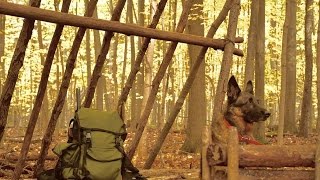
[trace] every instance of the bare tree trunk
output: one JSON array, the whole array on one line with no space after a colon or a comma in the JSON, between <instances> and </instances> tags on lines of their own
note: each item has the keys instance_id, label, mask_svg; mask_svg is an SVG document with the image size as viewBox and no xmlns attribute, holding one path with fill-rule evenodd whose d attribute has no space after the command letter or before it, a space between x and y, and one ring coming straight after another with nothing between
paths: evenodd
<instances>
[{"instance_id":1,"label":"bare tree trunk","mask_svg":"<svg viewBox=\"0 0 320 180\"><path fill-rule=\"evenodd\" d=\"M131 71L128 77L124 87L119 98L117 107L119 112L120 116L123 116L122 110L124 109L124 104L126 100L123 101L121 105L119 104L121 98L128 95L130 90L130 88L132 88L131 93L131 107L130 105L131 119L130 126L132 131L135 131L136 127L137 120L139 116L136 111L137 107L136 95L137 89L136 80L135 82L136 75L140 69L140 65L142 62L144 56L144 52L138 67L138 69L136 73L132 74L131 72L133 72L135 68L135 64L138 63L135 60L136 53L135 38L134 36L130 36L131 60ZM133 0L128 0L127 7L128 22L133 24ZM127 86L127 82L131 79L130 87ZM119 105L120 106L122 107L120 109ZM123 94L126 93L126 95ZM124 98L127 99L127 97ZM139 57L139 52L138 55Z\"/></svg>"},{"instance_id":2,"label":"bare tree trunk","mask_svg":"<svg viewBox=\"0 0 320 180\"><path fill-rule=\"evenodd\" d=\"M48 80L52 64L57 46L61 36L64 25L57 24L51 43L48 50L47 56L44 62L44 67L42 73L40 82L37 95L35 101L28 125L25 135L23 144L21 150L19 159L16 165L16 167L13 175L13 179L19 179L20 175L21 175L30 145L35 126L36 126L37 121L42 102L45 96ZM63 3L61 11L67 13L69 9L69 6L71 2L71 0L64 0Z\"/></svg>"},{"instance_id":3,"label":"bare tree trunk","mask_svg":"<svg viewBox=\"0 0 320 180\"><path fill-rule=\"evenodd\" d=\"M106 31L104 37L101 49L93 71L89 86L87 90L84 102L84 107L90 107L93 99L95 90L98 82L98 80L101 75L101 74L106 57L110 47L110 43L114 33L110 31ZM112 14L111 21L119 21L121 14L122 11L124 7L126 0L119 0Z\"/></svg>"},{"instance_id":4,"label":"bare tree trunk","mask_svg":"<svg viewBox=\"0 0 320 180\"><path fill-rule=\"evenodd\" d=\"M312 42L313 22L313 0L307 0L305 10L306 10L305 21L305 73L304 86L302 103L301 110L301 116L299 126L299 135L307 138L309 133L309 124L311 118L312 98L312 79L313 63Z\"/></svg>"},{"instance_id":5,"label":"bare tree trunk","mask_svg":"<svg viewBox=\"0 0 320 180\"><path fill-rule=\"evenodd\" d=\"M245 66L245 74L244 85L242 86L245 86L248 81L254 79L254 67L256 48L256 43L258 23L259 7L259 3L260 1L255 0L251 0L251 8L250 23L248 37L247 52L247 56Z\"/></svg>"},{"instance_id":6,"label":"bare tree trunk","mask_svg":"<svg viewBox=\"0 0 320 180\"><path fill-rule=\"evenodd\" d=\"M141 65L140 66L140 70L136 75L136 94L141 97L141 95L142 97L144 92L145 70L145 65L144 61L147 61L145 56L143 61ZM142 27L144 26L145 16L145 0L138 0L138 25ZM137 107L141 107L142 105L142 101L144 101L140 98L137 98L136 101L136 105ZM136 108L136 112L138 117L140 117L141 114L143 109L141 108ZM143 38L141 37L139 37L138 45L138 49L141 49ZM134 124L136 128L139 123L140 122L138 122L137 122ZM139 121L138 118L135 120Z\"/></svg>"},{"instance_id":7,"label":"bare tree trunk","mask_svg":"<svg viewBox=\"0 0 320 180\"><path fill-rule=\"evenodd\" d=\"M318 113L317 117L316 132L319 133L320 133L320 113L319 115L320 109L320 12L319 15L318 25L317 36L316 53L316 59L317 77L317 84L316 82L317 88L317 109ZM319 3L319 7L320 9L320 5Z\"/></svg>"},{"instance_id":8,"label":"bare tree trunk","mask_svg":"<svg viewBox=\"0 0 320 180\"><path fill-rule=\"evenodd\" d=\"M288 15L288 27L287 48L287 52L286 50L287 56L287 73L286 89L285 112L285 117L286 115L284 130L289 132L294 133L297 131L296 124L296 114L295 116L296 110L296 31L297 33L296 26L296 20L297 22L296 15L297 4L296 0L287 0L288 5L286 10L289 11L287 15Z\"/></svg>"},{"instance_id":9,"label":"bare tree trunk","mask_svg":"<svg viewBox=\"0 0 320 180\"><path fill-rule=\"evenodd\" d=\"M3 84L3 79L5 76L5 60L3 58L5 50L5 26L6 16L2 14L0 14L0 32L3 32L1 33L0 34L0 78L0 93L1 95L4 82ZM5 1L7 0L2 0ZM1 138L0 140L1 142Z\"/></svg>"},{"instance_id":10,"label":"bare tree trunk","mask_svg":"<svg viewBox=\"0 0 320 180\"><path fill-rule=\"evenodd\" d=\"M203 47L200 52L196 60L193 65L189 75L177 100L171 112L170 113L169 117L156 142L153 149L150 151L149 156L147 160L144 165L145 170L146 169L150 169L152 164L154 161L161 148L163 143L177 116L180 111L185 100L189 92L194 81L201 63L202 63L205 57L205 55L208 49L208 47ZM213 23L210 28L206 36L210 38L213 37L216 32L218 28L225 19L231 7L232 3L233 0L227 0L222 10L217 18Z\"/></svg>"},{"instance_id":11,"label":"bare tree trunk","mask_svg":"<svg viewBox=\"0 0 320 180\"><path fill-rule=\"evenodd\" d=\"M127 36L124 37L125 41L124 43L125 45L124 44L123 61L122 70L121 77L121 88L124 87L124 86L126 75L127 59L128 47L128 41Z\"/></svg>"},{"instance_id":12,"label":"bare tree trunk","mask_svg":"<svg viewBox=\"0 0 320 180\"><path fill-rule=\"evenodd\" d=\"M228 26L227 37L230 41L225 47L222 61L220 73L216 90L216 94L214 100L214 104L212 124L211 124L213 132L213 136L218 140L222 142L226 141L226 137L222 138L223 134L218 134L222 132L223 132L222 125L221 126L222 119L220 119L223 111L222 108L223 102L225 97L225 93L227 88L227 83L230 72L231 66L232 68L233 51L235 47L234 43L235 39L236 30L238 22L238 18L240 11L240 0L235 0L234 3L235 3L230 12L230 16Z\"/></svg>"},{"instance_id":13,"label":"bare tree trunk","mask_svg":"<svg viewBox=\"0 0 320 180\"><path fill-rule=\"evenodd\" d=\"M118 83L117 70L118 72L117 67L117 57L118 41L119 37L118 36L120 35L116 34L115 34L113 46L112 64L112 76L114 84L113 86L114 88L114 100L117 100L119 95L118 90L118 85L119 87Z\"/></svg>"},{"instance_id":14,"label":"bare tree trunk","mask_svg":"<svg viewBox=\"0 0 320 180\"><path fill-rule=\"evenodd\" d=\"M21 30L20 34L12 59L8 72L8 74L5 82L3 86L3 90L1 94L0 101L0 141L2 140L7 122L7 120L8 112L12 97L18 77L19 73L20 70L23 65L25 54L26 49L29 41L31 37L33 28L34 28L34 24L35 20L27 19L25 19ZM40 5L40 0L30 0L29 5L35 7L39 7Z\"/></svg>"},{"instance_id":15,"label":"bare tree trunk","mask_svg":"<svg viewBox=\"0 0 320 180\"><path fill-rule=\"evenodd\" d=\"M286 60L287 56L287 48L288 28L288 17L287 13L289 13L290 12L286 10L286 14L285 21L283 27L282 45L281 60L281 87L280 96L279 115L279 122L277 138L278 144L281 145L283 144L284 122L285 124L285 110L286 100L285 96L286 92L287 70L287 64Z\"/></svg>"},{"instance_id":16,"label":"bare tree trunk","mask_svg":"<svg viewBox=\"0 0 320 180\"><path fill-rule=\"evenodd\" d=\"M86 55L87 71L87 86L88 86L90 81L91 75L91 50L90 43L91 45L90 35L90 31L92 30L88 29L86 31ZM88 3L86 0L86 4Z\"/></svg>"},{"instance_id":17,"label":"bare tree trunk","mask_svg":"<svg viewBox=\"0 0 320 180\"><path fill-rule=\"evenodd\" d=\"M84 36L86 29L87 28L80 27L77 33L72 46L71 51L68 58L65 71L59 91L59 93L52 112L45 134L42 141L40 154L37 162L35 171L34 172L34 176L38 175L37 174L42 172L45 160L45 156L47 155L49 147L51 143L54 130L55 130L56 124L65 102L66 96L70 82L73 70L74 69L77 56L80 46L82 40ZM85 16L90 17L91 17L96 6L97 0L90 0L87 11L86 10Z\"/></svg>"},{"instance_id":18,"label":"bare tree trunk","mask_svg":"<svg viewBox=\"0 0 320 180\"><path fill-rule=\"evenodd\" d=\"M155 77L152 82L152 88L149 96L147 102L146 107L143 111L140 117L137 130L129 149L128 154L128 158L132 159L141 137L148 120L151 111L159 88L160 83L163 78L168 67L172 59L175 50L178 44L178 42L171 42L166 54ZM189 0L185 2L182 14L181 13L180 19L178 25L176 29L176 32L182 33L187 23L189 11L192 6L193 2L193 0Z\"/></svg>"},{"instance_id":19,"label":"bare tree trunk","mask_svg":"<svg viewBox=\"0 0 320 180\"><path fill-rule=\"evenodd\" d=\"M256 97L260 100L259 104L260 102L263 106L265 103L264 97L265 83L265 64L266 66L265 59L265 0L260 0L258 7L259 5L258 21L256 31L257 29L257 39L256 46L255 73L255 89ZM265 140L265 123L264 121L262 122L258 122L254 124L254 136L263 143Z\"/></svg>"},{"instance_id":20,"label":"bare tree trunk","mask_svg":"<svg viewBox=\"0 0 320 180\"><path fill-rule=\"evenodd\" d=\"M144 71L145 69L144 76L145 80L144 81L143 98L142 100L141 109L145 109L146 107L148 98L150 95L152 84L152 74L153 62L154 48L155 44L155 40L151 40L150 44L147 51L145 61L145 66ZM147 135L146 133L142 135L141 140L141 146L139 146L138 152L138 156L142 158L145 154L148 154L146 146L147 148L148 146ZM150 8L151 14L150 20L154 15L156 7L157 9L156 5L157 5L156 1L152 1L151 10Z\"/></svg>"},{"instance_id":21,"label":"bare tree trunk","mask_svg":"<svg viewBox=\"0 0 320 180\"><path fill-rule=\"evenodd\" d=\"M144 38L144 40L136 58L135 62L134 62L130 73L128 77L124 87L119 98L117 107L119 112L121 116L122 115L122 111L128 95L130 91L130 90L132 86L132 96L135 96L134 82L136 75L138 72L144 56L151 40L151 38ZM148 27L153 29L157 27L158 22L167 2L167 0L161 0L158 4L157 9L151 23ZM133 101L131 101L132 105L135 105ZM131 47L133 42L131 40ZM131 114L131 117L133 117L133 114ZM133 97L132 100L135 100ZM130 3L131 0L129 0Z\"/></svg>"},{"instance_id":22,"label":"bare tree trunk","mask_svg":"<svg viewBox=\"0 0 320 180\"><path fill-rule=\"evenodd\" d=\"M42 132L43 132L43 128L47 123L47 121L49 117L49 111L48 113L49 106L48 101L47 92L45 91L43 102L43 105L40 112L40 117L41 121L37 124L39 124L39 131ZM37 21L37 28L38 36L39 48L40 50L44 50L45 48L43 44L42 32L42 28L41 21ZM45 55L41 53L40 55L41 61L41 65L44 65L45 61ZM41 87L40 85L39 87Z\"/></svg>"},{"instance_id":23,"label":"bare tree trunk","mask_svg":"<svg viewBox=\"0 0 320 180\"><path fill-rule=\"evenodd\" d=\"M96 108L100 110L103 110L104 105L104 85L105 77L102 76L98 81L96 91ZM98 59L99 55L99 51L101 50L101 43L100 34L98 30L93 30L94 40L94 47L95 59ZM98 18L97 12L97 8L96 8L93 15L94 18ZM89 87L89 82L91 81L88 81L88 85ZM109 104L106 104L106 106L109 106ZM102 75L102 72L101 73ZM91 80L91 77L90 78Z\"/></svg>"},{"instance_id":24,"label":"bare tree trunk","mask_svg":"<svg viewBox=\"0 0 320 180\"><path fill-rule=\"evenodd\" d=\"M201 131L206 121L206 115L207 107L206 109L205 82L205 63L201 63L193 85L191 87L188 101L189 105L187 123L186 135L186 139L181 149L187 152L195 153L201 149ZM202 17L203 17L203 0L195 0L196 7L192 8L190 13L192 17L198 17L196 18L191 18L188 22L187 31L189 34L193 34L201 36L204 36L204 28L203 24L204 24ZM188 52L190 60L190 66L192 67L197 58L198 54L200 53L201 47L190 45L188 45Z\"/></svg>"}]
</instances>

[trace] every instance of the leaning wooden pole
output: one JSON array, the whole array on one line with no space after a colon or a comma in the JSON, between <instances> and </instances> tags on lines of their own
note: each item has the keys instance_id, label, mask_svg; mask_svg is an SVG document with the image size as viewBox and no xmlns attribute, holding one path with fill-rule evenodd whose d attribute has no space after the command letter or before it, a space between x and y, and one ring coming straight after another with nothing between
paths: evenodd
<instances>
[{"instance_id":1,"label":"leaning wooden pole","mask_svg":"<svg viewBox=\"0 0 320 180\"><path fill-rule=\"evenodd\" d=\"M142 113L138 122L138 126L134 137L132 142L129 147L128 156L131 160L133 157L136 149L139 143L148 120L150 114L157 94L160 84L171 61L175 50L178 44L178 42L171 42L168 48L164 58L161 64L159 69L156 74L154 79L153 79L151 87L150 94L148 97L147 102L145 108ZM189 12L193 4L193 0L189 0L185 1L182 13L176 29L176 32L182 33L184 30L187 23L188 17Z\"/></svg>"},{"instance_id":2,"label":"leaning wooden pole","mask_svg":"<svg viewBox=\"0 0 320 180\"><path fill-rule=\"evenodd\" d=\"M135 61L132 69L129 74L118 101L117 108L118 111L121 117L123 117L123 111L124 105L128 97L129 92L133 85L136 75L140 69L140 66L142 62L149 45L151 38L144 38L142 44ZM162 0L157 4L157 9L154 15L151 24L147 27L150 28L155 29L160 19L162 13L164 9L167 2L167 0Z\"/></svg>"},{"instance_id":3,"label":"leaning wooden pole","mask_svg":"<svg viewBox=\"0 0 320 180\"><path fill-rule=\"evenodd\" d=\"M19 179L20 176L27 156L31 141L33 134L38 118L41 107L43 101L47 86L49 76L51 69L52 64L57 47L63 30L64 25L57 24L53 37L48 50L47 56L44 63L44 67L42 71L41 79L39 85L38 91L34 104L33 109L31 113L30 118L26 132L24 137L24 141L21 149L20 156L15 168L13 176L13 179ZM64 0L62 6L61 12L68 12L71 1L72 0Z\"/></svg>"},{"instance_id":4,"label":"leaning wooden pole","mask_svg":"<svg viewBox=\"0 0 320 180\"><path fill-rule=\"evenodd\" d=\"M164 40L191 44L201 46L206 46L211 47L215 49L219 49L224 50L225 44L229 41L222 39L216 39L206 38L199 36L193 35L174 32L171 32L154 29L143 27L133 24L128 24L92 18L87 17L83 17L69 14L56 12L48 10L39 9L11 3L1 2L0 0L0 13L16 16L29 18L39 20L55 23L87 28L107 31L111 31L121 33L128 35L133 35L150 38ZM243 56L243 51L235 48L233 54Z\"/></svg>"},{"instance_id":5,"label":"leaning wooden pole","mask_svg":"<svg viewBox=\"0 0 320 180\"><path fill-rule=\"evenodd\" d=\"M36 168L34 172L34 176L35 176L43 171L44 161L45 163L45 158L48 152L49 147L51 143L53 134L55 129L58 118L61 113L65 100L67 92L68 89L75 64L80 45L85 33L86 29L87 28L80 27L73 42L73 44L71 48L71 51L68 57L65 72L62 80L57 99L53 108L50 120L49 120L47 128L42 141L40 154L38 160L36 164ZM85 13L85 16L89 17L92 16L98 0L90 0L89 5L88 3L88 8Z\"/></svg>"},{"instance_id":6,"label":"leaning wooden pole","mask_svg":"<svg viewBox=\"0 0 320 180\"><path fill-rule=\"evenodd\" d=\"M23 65L25 54L26 49L29 41L31 37L33 28L34 28L34 24L35 20L33 19L25 19L18 39L17 43L8 72L8 74L5 82L3 86L2 93L0 99L0 141L2 140L7 122L7 118L10 105L13 93L16 83L18 79L19 72L21 68ZM41 0L30 0L29 5L38 8L40 5Z\"/></svg>"},{"instance_id":7,"label":"leaning wooden pole","mask_svg":"<svg viewBox=\"0 0 320 180\"><path fill-rule=\"evenodd\" d=\"M224 51L218 83L216 90L216 94L214 100L213 117L212 121L213 135L215 137L221 137L220 133L221 131L220 126L221 128L221 121L220 119L222 111L222 106L225 96L226 89L228 83L227 83L230 72L231 67L232 65L233 53L235 45L234 43L238 21L238 17L240 12L240 0L235 0L234 4L230 10L229 21L228 25L227 38L230 42L226 44ZM225 139L216 139L220 141L225 141L226 137L223 138Z\"/></svg>"},{"instance_id":8,"label":"leaning wooden pole","mask_svg":"<svg viewBox=\"0 0 320 180\"><path fill-rule=\"evenodd\" d=\"M169 132L177 116L180 111L194 81L199 68L205 57L205 55L208 49L208 47L203 47L200 51L200 52L194 64L186 81L176 102L172 110L171 111L169 116L155 144L149 154L149 156L147 160L144 165L145 170L146 169L150 169L152 164L153 163L163 144L167 135ZM206 37L211 38L213 37L221 24L225 19L232 5L232 0L227 0L222 10L217 18L212 24L206 36Z\"/></svg>"}]
</instances>

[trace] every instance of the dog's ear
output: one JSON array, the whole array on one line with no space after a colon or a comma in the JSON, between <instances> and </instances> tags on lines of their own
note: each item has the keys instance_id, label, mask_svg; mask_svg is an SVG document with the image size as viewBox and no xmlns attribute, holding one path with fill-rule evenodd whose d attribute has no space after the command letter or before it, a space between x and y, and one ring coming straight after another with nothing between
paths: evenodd
<instances>
[{"instance_id":1,"label":"dog's ear","mask_svg":"<svg viewBox=\"0 0 320 180\"><path fill-rule=\"evenodd\" d=\"M252 94L253 96L254 93L253 88L253 84L251 80L249 80L246 85L245 91Z\"/></svg>"},{"instance_id":2,"label":"dog's ear","mask_svg":"<svg viewBox=\"0 0 320 180\"><path fill-rule=\"evenodd\" d=\"M241 90L234 76L231 76L229 80L228 85L227 91L228 101L229 103L233 103L239 96L241 92Z\"/></svg>"}]
</instances>

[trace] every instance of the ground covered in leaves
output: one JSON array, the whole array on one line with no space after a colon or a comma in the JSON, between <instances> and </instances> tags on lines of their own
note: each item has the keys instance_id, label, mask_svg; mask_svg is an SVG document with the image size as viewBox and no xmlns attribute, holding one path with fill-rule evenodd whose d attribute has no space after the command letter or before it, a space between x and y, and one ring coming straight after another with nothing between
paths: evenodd
<instances>
[{"instance_id":1,"label":"ground covered in leaves","mask_svg":"<svg viewBox=\"0 0 320 180\"><path fill-rule=\"evenodd\" d=\"M181 148L185 139L185 133L182 131L176 131L174 132L170 132L164 144L153 165L151 170L147 171L142 170L143 174L149 177L154 177L151 179L164 179L163 174L169 179L198 179L198 177L200 166L200 153L188 153L181 150ZM0 179L10 179L10 176L13 171L20 152L21 145L23 141L24 131L23 129L8 129L4 140L0 148ZM36 133L32 141L24 170L21 178L31 178L32 176L36 160L40 151L41 141L41 137L39 133ZM133 161L136 166L141 169L150 151L158 136L158 132L155 130L149 129L145 140L143 140L144 148L138 150L138 154ZM312 135L308 138L303 138L292 135L285 135L284 142L286 144L304 145L309 144L317 144L317 135ZM60 142L65 141L67 139L65 131L61 131L55 134L52 144L52 147ZM47 158L46 165L47 169L54 167L57 157L50 151ZM268 144L276 144L276 136L268 135L267 140ZM132 138L132 134L129 134L125 146L129 145Z\"/></svg>"}]
</instances>

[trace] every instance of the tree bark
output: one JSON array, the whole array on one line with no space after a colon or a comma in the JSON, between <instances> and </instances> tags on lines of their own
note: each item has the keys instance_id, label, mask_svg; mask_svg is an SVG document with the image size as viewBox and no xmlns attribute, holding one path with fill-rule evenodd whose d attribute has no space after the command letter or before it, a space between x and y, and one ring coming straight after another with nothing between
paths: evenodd
<instances>
[{"instance_id":1,"label":"tree bark","mask_svg":"<svg viewBox=\"0 0 320 180\"><path fill-rule=\"evenodd\" d=\"M143 60L143 58L146 52L148 47L151 40L151 38L144 38L141 48L139 51L133 66L131 69L130 73L128 76L127 80L119 98L117 106L119 114L121 115L123 114L122 112L124 105L126 101L131 88L135 87L133 85L136 75L140 69L140 66ZM148 28L152 28L152 29L156 28L157 25L159 21L161 15L164 9L167 2L167 0L161 0L158 4L157 9L150 25L148 25ZM132 45L132 40L131 42L131 47ZM132 0L128 0L130 1Z\"/></svg>"},{"instance_id":2,"label":"tree bark","mask_svg":"<svg viewBox=\"0 0 320 180\"><path fill-rule=\"evenodd\" d=\"M3 83L3 77L5 77L5 60L3 58L5 50L5 28L6 16L4 14L0 14L0 32L3 32L1 33L0 34L0 75L2 78L0 78L0 94L2 93ZM5 0L4 0L2 1L7 1ZM0 141L1 143L1 139Z\"/></svg>"},{"instance_id":3,"label":"tree bark","mask_svg":"<svg viewBox=\"0 0 320 180\"><path fill-rule=\"evenodd\" d=\"M105 77L102 76L98 81L96 91L96 108L100 110L103 110L104 98L104 85ZM101 49L101 43L100 34L98 30L93 30L94 40L94 47L95 59L98 59L99 53L99 52ZM94 18L98 18L97 12L97 8L96 8L93 15ZM91 76L88 82L88 87L90 82ZM109 104L106 104L106 106L109 106Z\"/></svg>"},{"instance_id":4,"label":"tree bark","mask_svg":"<svg viewBox=\"0 0 320 180\"><path fill-rule=\"evenodd\" d=\"M143 97L144 93L145 77L145 65L146 59L147 57L145 56L140 66L140 70L136 75L136 93L138 97ZM145 0L138 0L138 17L137 22L140 27L143 27L144 25L146 11L145 13ZM136 106L138 107L142 107L143 99L141 98L136 98ZM141 114L143 110L143 108L136 108L137 119L136 120L138 121ZM138 39L138 49L141 49L143 39L144 38L140 37ZM136 128L139 122L137 122L134 125ZM152 5L152 0L150 2Z\"/></svg>"},{"instance_id":5,"label":"tree bark","mask_svg":"<svg viewBox=\"0 0 320 180\"><path fill-rule=\"evenodd\" d=\"M259 7L259 3L260 1L255 0L251 0L251 6L250 23L248 37L247 52L247 56L245 66L245 77L243 87L244 89L246 84L250 79L252 81L254 78L254 67L256 48L256 43L258 23Z\"/></svg>"},{"instance_id":6,"label":"tree bark","mask_svg":"<svg viewBox=\"0 0 320 180\"><path fill-rule=\"evenodd\" d=\"M87 29L86 32L86 56L87 72L87 86L89 86L89 84L91 76L91 50L90 43L91 45L90 36L90 29Z\"/></svg>"},{"instance_id":7,"label":"tree bark","mask_svg":"<svg viewBox=\"0 0 320 180\"><path fill-rule=\"evenodd\" d=\"M55 129L57 121L64 105L68 88L69 87L72 74L73 70L74 69L78 51L79 51L80 45L85 33L86 29L87 28L80 27L75 37L67 62L65 72L63 76L62 82L60 87L58 96L54 106L52 112L43 140L41 145L41 149L40 153L39 158L36 164L36 168L34 172L34 176L35 176L43 171L44 162L45 160L45 156L47 155L50 144L51 144L53 133ZM90 0L87 11L86 10L85 16L89 17L92 16L94 10L96 6L97 0Z\"/></svg>"},{"instance_id":8,"label":"tree bark","mask_svg":"<svg viewBox=\"0 0 320 180\"><path fill-rule=\"evenodd\" d=\"M219 49L224 50L225 46L229 41L222 39L214 39L174 32L170 32L158 30L150 28L141 27L137 25L131 24L127 24L111 21L96 19L68 14L61 13L29 7L8 3L0 2L0 13L16 16L23 17L56 23L59 23L72 26L83 27L100 30L110 31L122 33L128 35L133 35L151 38L184 43L192 44L202 46L206 46L211 47L215 49ZM238 49L234 49L233 53L239 56L243 56L243 52Z\"/></svg>"},{"instance_id":9,"label":"tree bark","mask_svg":"<svg viewBox=\"0 0 320 180\"><path fill-rule=\"evenodd\" d=\"M216 94L214 100L213 116L211 125L213 130L213 135L216 139L217 140L223 142L225 141L226 137L223 137L225 134L222 128L221 124L222 120L221 117L223 111L222 109L222 105L225 97L225 93L227 88L227 83L230 72L230 71L232 64L233 55L232 53L234 49L234 43L237 26L238 22L238 18L240 11L240 0L235 0L234 3L235 3L230 11L228 27L227 36L230 42L226 45L222 61L220 73L216 90Z\"/></svg>"},{"instance_id":10,"label":"tree bark","mask_svg":"<svg viewBox=\"0 0 320 180\"><path fill-rule=\"evenodd\" d=\"M298 170L295 168L290 168L272 169L262 168L264 169L259 168L253 169L255 168L245 169L241 168L240 170L239 168L239 179L270 179L274 180L287 179L298 179L309 180L313 180L315 179L315 175L314 170L306 169L305 171L304 169ZM214 171L216 172L214 172L216 176L213 176L217 179L227 179L228 174L225 167L218 166Z\"/></svg>"},{"instance_id":11,"label":"tree bark","mask_svg":"<svg viewBox=\"0 0 320 180\"><path fill-rule=\"evenodd\" d=\"M255 53L256 51L255 60L255 96L259 99L259 103L266 107L264 95L265 93L265 64L266 66L265 59L265 0L260 0L258 7L259 5L258 21L256 31L257 29L256 46ZM265 121L261 121L263 122L258 122L254 124L254 136L259 140L262 142L265 142Z\"/></svg>"},{"instance_id":12,"label":"tree bark","mask_svg":"<svg viewBox=\"0 0 320 180\"><path fill-rule=\"evenodd\" d=\"M146 108L148 98L150 95L151 90L152 86L152 75L154 50L155 44L155 40L151 40L150 44L147 51L145 58L144 78L143 93L143 98L140 106L142 110ZM147 140L147 138L148 134L144 133L141 138L141 142L142 146L139 146L138 151L138 157L142 157L146 155L144 154L148 154L147 148L149 143ZM151 13L151 15L150 20L154 15L157 3L154 1L152 1L152 4L150 9ZM156 107L155 109L153 104L153 110L156 110ZM148 129L148 128L149 127L145 128Z\"/></svg>"},{"instance_id":13,"label":"tree bark","mask_svg":"<svg viewBox=\"0 0 320 180\"><path fill-rule=\"evenodd\" d=\"M284 131L288 131L294 134L297 130L296 125L296 73L296 31L297 33L296 26L296 13L297 5L296 0L287 0L288 5L286 11L289 11L287 15L288 15L288 27L287 48L287 52L286 50L287 56L287 73L286 89L285 112L285 117L286 115L285 122Z\"/></svg>"},{"instance_id":14,"label":"tree bark","mask_svg":"<svg viewBox=\"0 0 320 180\"><path fill-rule=\"evenodd\" d=\"M106 31L104 37L101 49L93 71L89 86L87 90L84 102L84 107L89 108L91 105L92 101L99 77L101 76L102 69L108 52L110 47L110 43L114 33L110 31ZM126 0L119 0L113 12L111 19L111 21L119 21L121 14L122 11L124 7Z\"/></svg>"},{"instance_id":15,"label":"tree bark","mask_svg":"<svg viewBox=\"0 0 320 180\"><path fill-rule=\"evenodd\" d=\"M181 149L187 152L194 153L199 151L201 147L201 130L204 126L206 122L206 110L207 112L205 89L206 91L205 78L205 62L200 64L196 77L191 87L189 96L188 101L189 105L187 123L186 134L186 138L184 143ZM192 34L202 36L204 36L204 20L202 19L203 15L203 0L195 0L196 6L191 10L190 15L192 18L188 21L187 32L188 34ZM190 60L190 64L191 68L195 61L196 61L197 57L201 50L201 47L190 45L188 45L188 52Z\"/></svg>"},{"instance_id":16,"label":"tree bark","mask_svg":"<svg viewBox=\"0 0 320 180\"><path fill-rule=\"evenodd\" d=\"M315 157L315 161L314 159L315 163L315 175L316 179L315 177L316 180L320 179L320 144L318 141L316 148Z\"/></svg>"},{"instance_id":17,"label":"tree bark","mask_svg":"<svg viewBox=\"0 0 320 180\"><path fill-rule=\"evenodd\" d=\"M280 96L279 115L279 121L277 139L278 145L282 145L283 143L284 124L285 122L285 110L286 100L285 96L286 92L287 70L287 64L286 60L287 56L287 48L288 28L288 17L287 13L289 13L290 12L286 11L285 21L283 27L282 43L281 62L281 85Z\"/></svg>"},{"instance_id":18,"label":"tree bark","mask_svg":"<svg viewBox=\"0 0 320 180\"><path fill-rule=\"evenodd\" d=\"M137 87L136 80L135 82L136 75L140 69L140 64L142 63L144 55L145 52L147 47L144 49L141 48L138 53L137 59L136 57L136 53L135 38L134 36L130 36L131 60L130 58L131 66L131 71L128 77L124 87L119 98L117 106L120 116L123 117L125 113L121 110L124 110L124 104L129 93L131 87L131 107L130 105L131 119L130 126L132 127L131 129L134 133L136 129L136 124L138 120L139 116L136 109L137 109L137 102L136 97ZM134 9L133 4L133 0L128 0L127 7L128 21L133 24L134 23L133 18L133 11ZM121 100L123 95L125 95L126 96L122 103L124 103L120 106L120 98ZM140 55L139 56L141 50L145 50L141 57L139 57ZM140 61L138 65L137 66L138 70L134 71L135 67L138 62L137 61ZM128 83L130 80L130 85L127 85L127 81ZM135 57L137 60L135 62ZM136 72L132 74L131 72ZM146 38L145 41L147 40Z\"/></svg>"},{"instance_id":19,"label":"tree bark","mask_svg":"<svg viewBox=\"0 0 320 180\"><path fill-rule=\"evenodd\" d=\"M152 86L150 94L147 101L146 107L143 111L138 122L138 125L137 130L134 137L129 149L128 154L129 159L132 159L134 155L136 149L138 145L149 117L151 111L158 91L160 84L171 61L175 50L178 44L178 42L171 42L170 46L168 48L164 58L157 73L156 73L155 77L152 82ZM189 11L192 6L193 2L193 0L189 0L185 2L182 13L180 17L180 19L176 29L176 32L181 33L183 32L187 22L188 18Z\"/></svg>"},{"instance_id":20,"label":"tree bark","mask_svg":"<svg viewBox=\"0 0 320 180\"><path fill-rule=\"evenodd\" d=\"M305 10L306 10L305 21L305 76L304 83L303 96L301 110L301 116L299 126L299 135L304 137L307 138L309 133L309 124L311 118L312 100L312 81L313 61L312 42L313 22L313 0L307 0Z\"/></svg>"},{"instance_id":21,"label":"tree bark","mask_svg":"<svg viewBox=\"0 0 320 180\"><path fill-rule=\"evenodd\" d=\"M228 159L228 180L235 180L239 179L239 145L238 132L236 128L237 127L231 127L230 131L229 129L228 143L227 147Z\"/></svg>"},{"instance_id":22,"label":"tree bark","mask_svg":"<svg viewBox=\"0 0 320 180\"><path fill-rule=\"evenodd\" d=\"M172 110L171 111L169 116L155 144L153 149L150 151L149 156L147 160L144 165L145 170L146 169L150 169L152 164L154 161L161 148L163 143L177 116L180 111L185 100L188 94L197 73L197 71L200 65L203 61L208 48L209 47L203 47L193 66L180 94ZM225 19L231 7L233 0L227 0L222 10L216 20L214 21L209 30L206 37L210 37L209 38L213 37L216 32L218 28Z\"/></svg>"},{"instance_id":23,"label":"tree bark","mask_svg":"<svg viewBox=\"0 0 320 180\"><path fill-rule=\"evenodd\" d=\"M7 118L10 104L15 86L18 79L19 72L21 68L23 65L25 54L26 49L29 41L31 37L33 28L34 28L34 24L35 20L29 19L25 19L22 27L12 59L8 72L6 80L3 86L3 88L0 99L0 141L2 140L7 122ZM41 0L30 0L29 5L38 8L40 5ZM5 3L3 2L0 1L0 3Z\"/></svg>"},{"instance_id":24,"label":"tree bark","mask_svg":"<svg viewBox=\"0 0 320 180\"><path fill-rule=\"evenodd\" d=\"M114 100L117 100L119 96L118 89L118 81L117 72L118 70L117 65L118 67L117 63L117 59L118 43L118 38L119 40L118 34L115 34L113 46L112 65L112 76L114 84L113 86L114 88L114 97L113 95Z\"/></svg>"},{"instance_id":25,"label":"tree bark","mask_svg":"<svg viewBox=\"0 0 320 180\"><path fill-rule=\"evenodd\" d=\"M317 36L316 53L316 61L317 77L317 84L316 82L317 90L317 111L320 112L320 14L319 12L318 28L317 32ZM316 129L319 134L320 131L320 115L318 112L317 120ZM320 5L319 3L319 7L320 9Z\"/></svg>"},{"instance_id":26,"label":"tree bark","mask_svg":"<svg viewBox=\"0 0 320 180\"><path fill-rule=\"evenodd\" d=\"M25 161L26 160L30 145L32 137L38 118L42 103L45 96L49 76L52 64L57 47L63 30L64 25L59 25L59 23L56 27L52 40L50 44L46 58L44 62L44 67L42 71L41 79L39 85L38 91L33 108L25 135L23 144L21 149L20 156L20 157L16 165L16 167L13 175L13 179L19 179L23 169ZM61 11L64 12L68 12L71 1L72 0L64 0L63 3Z\"/></svg>"},{"instance_id":27,"label":"tree bark","mask_svg":"<svg viewBox=\"0 0 320 180\"><path fill-rule=\"evenodd\" d=\"M316 146L314 145L307 146L303 145L282 145L284 146L276 145L271 146L269 145L244 145L239 147L239 167L270 167L274 168L287 167L315 167L315 162L314 157L315 159ZM222 153L217 153L213 154L209 145L208 157L209 165L227 165L227 153L224 153L227 151L226 146L220 146L219 150ZM223 161L216 161L217 157L219 160L223 159ZM214 151L214 152L218 152L218 151Z\"/></svg>"}]
</instances>

